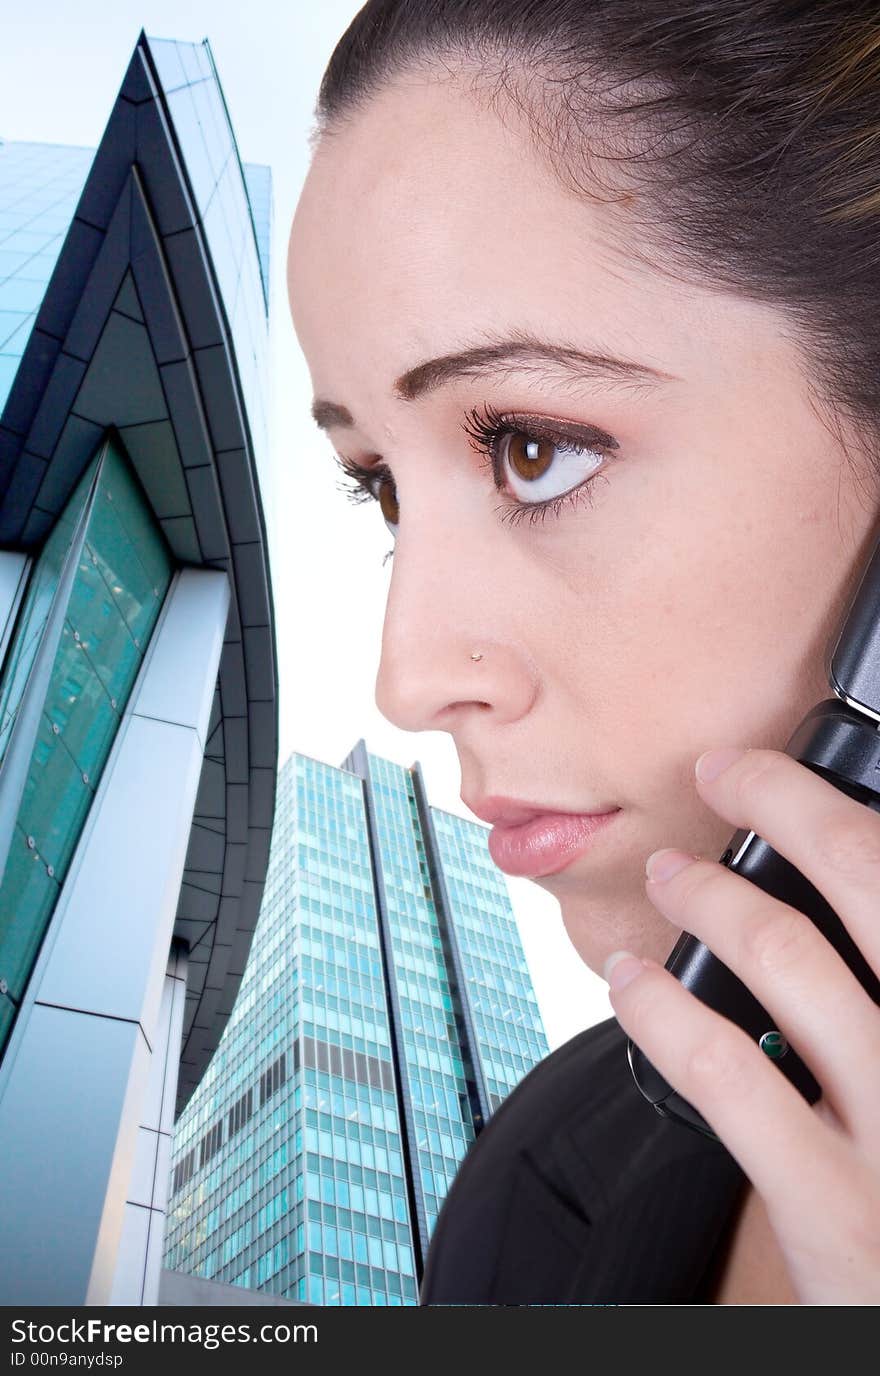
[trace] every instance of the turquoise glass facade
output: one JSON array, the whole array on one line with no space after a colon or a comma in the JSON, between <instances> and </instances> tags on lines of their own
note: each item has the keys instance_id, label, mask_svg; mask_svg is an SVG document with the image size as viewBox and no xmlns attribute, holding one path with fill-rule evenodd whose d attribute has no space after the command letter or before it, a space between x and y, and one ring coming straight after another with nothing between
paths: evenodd
<instances>
[{"instance_id":1,"label":"turquoise glass facade","mask_svg":"<svg viewBox=\"0 0 880 1376\"><path fill-rule=\"evenodd\" d=\"M174 570L171 554L139 484L120 448L109 441L88 466L33 565L0 682L0 767L29 685L29 677L59 583L61 570L99 463L101 472L61 632L8 855L0 884L0 972L5 986L0 998L0 1052L7 1038L96 791L132 687L146 651Z\"/></svg>"},{"instance_id":2,"label":"turquoise glass facade","mask_svg":"<svg viewBox=\"0 0 880 1376\"><path fill-rule=\"evenodd\" d=\"M511 919L510 902L503 876L492 860L485 841L486 830L454 814L432 808L432 816L474 1027L475 1039L489 1097L490 1109L496 1108L514 1086L548 1050L544 1032L519 935Z\"/></svg>"},{"instance_id":3,"label":"turquoise glass facade","mask_svg":"<svg viewBox=\"0 0 880 1376\"><path fill-rule=\"evenodd\" d=\"M503 877L488 857L486 828L431 807L427 827L417 766L411 770L365 751L337 768L294 753L279 773L269 870L258 927L236 1005L216 1055L176 1127L165 1266L319 1305L415 1305L425 1251L443 1198L470 1143L490 1111L548 1050Z\"/></svg>"},{"instance_id":4,"label":"turquoise glass facade","mask_svg":"<svg viewBox=\"0 0 880 1376\"><path fill-rule=\"evenodd\" d=\"M399 1049L415 1129L414 1192L417 1220L423 1244L427 1243L440 1207L460 1161L475 1134L474 1116L468 1093L462 1046L456 1025L451 974L444 956L423 833L419 822L410 770L371 754L369 763L392 962L400 1022Z\"/></svg>"}]
</instances>

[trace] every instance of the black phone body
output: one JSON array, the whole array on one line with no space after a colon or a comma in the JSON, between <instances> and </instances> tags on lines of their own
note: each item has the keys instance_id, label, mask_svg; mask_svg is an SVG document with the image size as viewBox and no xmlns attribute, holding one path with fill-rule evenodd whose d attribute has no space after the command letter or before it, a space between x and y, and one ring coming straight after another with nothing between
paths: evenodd
<instances>
[{"instance_id":1,"label":"black phone body","mask_svg":"<svg viewBox=\"0 0 880 1376\"><path fill-rule=\"evenodd\" d=\"M880 812L880 549L878 545L848 610L833 652L825 662L830 685L837 696L820 702L803 718L784 750L869 809ZM822 1091L811 1072L775 1026L774 1021L741 980L692 934L682 933L665 966L697 998L748 1032L810 1104L818 1099ZM755 833L739 830L733 836L719 861L777 898L806 914L835 948L876 1003L880 1004L880 980L865 960L836 913L818 891L797 869ZM629 1064L638 1088L660 1114L713 1138L717 1136L695 1108L665 1080L630 1037L627 1046Z\"/></svg>"}]
</instances>

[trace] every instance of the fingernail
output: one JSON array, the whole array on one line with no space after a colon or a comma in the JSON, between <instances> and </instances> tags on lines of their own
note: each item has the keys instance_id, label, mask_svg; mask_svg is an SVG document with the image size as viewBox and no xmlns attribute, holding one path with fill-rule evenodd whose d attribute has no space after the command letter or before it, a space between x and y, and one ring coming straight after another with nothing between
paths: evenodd
<instances>
[{"instance_id":1,"label":"fingernail","mask_svg":"<svg viewBox=\"0 0 880 1376\"><path fill-rule=\"evenodd\" d=\"M696 760L695 771L698 780L705 782L713 781L737 760L748 751L742 748L724 748L705 752Z\"/></svg>"},{"instance_id":2,"label":"fingernail","mask_svg":"<svg viewBox=\"0 0 880 1376\"><path fill-rule=\"evenodd\" d=\"M603 977L613 990L618 990L624 987L645 970L645 966L642 961L627 951L621 950L610 954L604 963L603 972Z\"/></svg>"},{"instance_id":3,"label":"fingernail","mask_svg":"<svg viewBox=\"0 0 880 1376\"><path fill-rule=\"evenodd\" d=\"M686 867L694 862L695 857L674 848L663 848L651 854L647 859L645 868L647 877L651 882L665 882Z\"/></svg>"}]
</instances>

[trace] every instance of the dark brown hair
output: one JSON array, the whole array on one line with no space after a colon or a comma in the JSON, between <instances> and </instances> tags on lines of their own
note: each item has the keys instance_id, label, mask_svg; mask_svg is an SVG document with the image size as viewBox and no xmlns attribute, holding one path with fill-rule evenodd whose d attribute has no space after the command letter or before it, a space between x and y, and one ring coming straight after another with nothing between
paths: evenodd
<instances>
[{"instance_id":1,"label":"dark brown hair","mask_svg":"<svg viewBox=\"0 0 880 1376\"><path fill-rule=\"evenodd\" d=\"M786 312L817 407L843 443L842 422L849 422L880 473L880 3L876 0L368 0L339 41L320 84L313 143L343 127L384 84L413 72L458 78L500 115L514 107L563 185L585 195L625 203L633 237L656 267L683 280L719 286Z\"/></svg>"}]
</instances>

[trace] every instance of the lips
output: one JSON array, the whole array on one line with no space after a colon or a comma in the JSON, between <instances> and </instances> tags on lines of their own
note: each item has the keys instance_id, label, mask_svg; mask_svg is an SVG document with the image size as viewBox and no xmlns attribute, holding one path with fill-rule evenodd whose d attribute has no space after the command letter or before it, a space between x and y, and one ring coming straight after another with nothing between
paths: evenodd
<instances>
[{"instance_id":1,"label":"lips","mask_svg":"<svg viewBox=\"0 0 880 1376\"><path fill-rule=\"evenodd\" d=\"M569 808L537 804L495 795L490 796L470 802L462 794L462 800L469 809L484 821L498 827L518 826L542 816L551 816L565 815L580 816L603 815L616 809L612 806L601 806L587 811L577 808Z\"/></svg>"},{"instance_id":2,"label":"lips","mask_svg":"<svg viewBox=\"0 0 880 1376\"><path fill-rule=\"evenodd\" d=\"M534 878L555 873L565 868L598 840L597 833L604 831L621 810L617 805L601 805L589 811L539 804L499 795L487 796L470 801L461 793L461 800L480 819L491 824L493 828L488 837L488 849L495 864L507 874Z\"/></svg>"},{"instance_id":3,"label":"lips","mask_svg":"<svg viewBox=\"0 0 880 1376\"><path fill-rule=\"evenodd\" d=\"M620 812L619 808L600 814L541 813L520 825L504 826L496 825L488 835L488 849L495 864L508 875L534 878L558 873L598 842L598 835L611 826Z\"/></svg>"}]
</instances>

